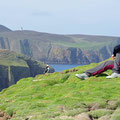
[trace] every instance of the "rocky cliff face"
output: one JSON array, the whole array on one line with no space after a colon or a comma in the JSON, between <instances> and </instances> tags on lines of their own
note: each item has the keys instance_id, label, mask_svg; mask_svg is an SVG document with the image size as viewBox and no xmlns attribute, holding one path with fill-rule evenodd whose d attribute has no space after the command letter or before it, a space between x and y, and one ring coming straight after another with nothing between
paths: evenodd
<instances>
[{"instance_id":1,"label":"rocky cliff face","mask_svg":"<svg viewBox=\"0 0 120 120\"><path fill-rule=\"evenodd\" d=\"M99 62L106 59L110 57L112 53L112 48L110 48L106 46L104 46L97 50L96 51L91 49L87 50L82 50L81 48L69 47L64 47L56 45L57 46L51 45L53 44L42 43L42 44L38 42L39 43L34 43L29 40L25 39L18 42L14 43L11 42L7 39L0 38L0 48L3 49L7 49L22 53L23 54L38 60L42 61L46 63L61 64L88 64L92 62ZM18 49L14 49L16 45L19 46ZM11 45L14 44L14 46Z\"/></svg>"},{"instance_id":2,"label":"rocky cliff face","mask_svg":"<svg viewBox=\"0 0 120 120\"><path fill-rule=\"evenodd\" d=\"M37 60L43 61L44 63L63 64L88 64L92 62L99 62L108 58L111 56L112 52L114 46L120 43L120 38L118 37L95 36L83 35L59 35L53 34L43 33L32 31L9 31L11 30L8 31L0 32L0 49L6 49L20 53L24 54Z\"/></svg>"},{"instance_id":3,"label":"rocky cliff face","mask_svg":"<svg viewBox=\"0 0 120 120\"><path fill-rule=\"evenodd\" d=\"M45 69L46 65L40 62L33 60L30 58L20 54L17 54L17 53L6 50L1 50L0 53L0 59L1 57L0 62L0 90L1 90L10 86L11 85L15 84L16 82L22 78L31 77L33 77L39 74L43 74L43 73ZM54 72L54 69L51 68L49 72Z\"/></svg>"},{"instance_id":4,"label":"rocky cliff face","mask_svg":"<svg viewBox=\"0 0 120 120\"><path fill-rule=\"evenodd\" d=\"M39 49L37 49L38 47L36 44L36 51L34 48L33 52L33 56L32 57L41 61L44 61L45 63L58 64L88 64L94 62L99 62L106 59L110 57L112 53L112 48L113 50L112 46L110 49L108 46L104 46L97 50L93 50L91 49L87 50L83 50L79 48L69 47L54 46L50 45L52 46L46 46L46 50L42 48L43 47L39 45Z\"/></svg>"},{"instance_id":5,"label":"rocky cliff face","mask_svg":"<svg viewBox=\"0 0 120 120\"><path fill-rule=\"evenodd\" d=\"M82 49L76 48L70 48L72 47L68 48L63 48L55 47L54 49L54 47L50 49L49 53L44 60L46 63L65 64L84 64L82 63L86 64L90 62L89 61L82 51L80 50ZM40 57L39 59L43 61L42 57L40 54L41 59Z\"/></svg>"},{"instance_id":6,"label":"rocky cliff face","mask_svg":"<svg viewBox=\"0 0 120 120\"><path fill-rule=\"evenodd\" d=\"M0 90L1 90L10 86L14 84L19 80L22 78L30 77L31 75L30 76L30 71L28 67L13 66L10 66L0 65Z\"/></svg>"},{"instance_id":7,"label":"rocky cliff face","mask_svg":"<svg viewBox=\"0 0 120 120\"><path fill-rule=\"evenodd\" d=\"M0 65L0 90L4 89L2 88L7 88L9 85L9 80L8 77L9 79L8 74L8 67L6 66Z\"/></svg>"}]
</instances>

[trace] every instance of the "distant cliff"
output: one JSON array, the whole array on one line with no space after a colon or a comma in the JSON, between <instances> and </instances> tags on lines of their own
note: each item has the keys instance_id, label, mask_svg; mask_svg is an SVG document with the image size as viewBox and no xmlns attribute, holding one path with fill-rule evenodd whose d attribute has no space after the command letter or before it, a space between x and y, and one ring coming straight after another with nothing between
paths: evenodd
<instances>
[{"instance_id":1,"label":"distant cliff","mask_svg":"<svg viewBox=\"0 0 120 120\"><path fill-rule=\"evenodd\" d=\"M8 32L12 31L12 30L2 25L0 25L0 32Z\"/></svg>"},{"instance_id":2,"label":"distant cliff","mask_svg":"<svg viewBox=\"0 0 120 120\"><path fill-rule=\"evenodd\" d=\"M63 64L88 64L92 62L99 62L108 58L111 56L113 48L115 45L120 44L120 38L118 37L101 36L81 35L61 35L44 33L32 31L25 30L21 31L13 31L6 29L6 32L4 29L4 32L0 30L0 49L6 49L20 53L24 54L37 60L43 61L44 63Z\"/></svg>"},{"instance_id":3,"label":"distant cliff","mask_svg":"<svg viewBox=\"0 0 120 120\"><path fill-rule=\"evenodd\" d=\"M10 86L11 85L16 83L16 82L22 78L30 77L34 77L34 76L39 74L43 74L43 73L45 69L46 65L41 62L40 62L33 60L30 58L20 54L17 54L17 53L6 50L0 50L0 90L1 90ZM50 72L54 72L54 68L53 70L51 67Z\"/></svg>"}]
</instances>

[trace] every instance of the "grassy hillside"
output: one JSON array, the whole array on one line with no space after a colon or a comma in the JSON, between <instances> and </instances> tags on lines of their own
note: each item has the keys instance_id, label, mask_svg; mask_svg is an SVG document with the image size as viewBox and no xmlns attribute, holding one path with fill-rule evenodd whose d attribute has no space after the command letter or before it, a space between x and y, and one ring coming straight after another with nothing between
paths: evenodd
<instances>
[{"instance_id":1,"label":"grassy hillside","mask_svg":"<svg viewBox=\"0 0 120 120\"><path fill-rule=\"evenodd\" d=\"M24 60L19 58L20 57L24 56L23 57L25 56L11 51L5 50L0 50L0 65L11 66L21 66L28 67L28 66Z\"/></svg>"},{"instance_id":2,"label":"grassy hillside","mask_svg":"<svg viewBox=\"0 0 120 120\"><path fill-rule=\"evenodd\" d=\"M25 62L30 59L31 60L33 60L34 64L36 61L36 67L38 64L41 65L41 67L44 67L45 69L46 65L40 61L38 61L34 60L29 57L19 53L13 52L15 51L10 51L6 49L0 49L0 65L11 66L19 66L28 67L28 64Z\"/></svg>"},{"instance_id":3,"label":"grassy hillside","mask_svg":"<svg viewBox=\"0 0 120 120\"><path fill-rule=\"evenodd\" d=\"M91 49L94 50L94 51L99 49L103 47L104 46L109 46L112 42L112 46L111 47L116 45L116 43L119 38L117 37L102 36L98 36L86 35L67 35L75 42L63 41L57 41L59 42L55 44L59 44L66 47L70 47L81 48L83 50L87 50Z\"/></svg>"},{"instance_id":4,"label":"grassy hillside","mask_svg":"<svg viewBox=\"0 0 120 120\"><path fill-rule=\"evenodd\" d=\"M24 120L28 118L30 118L30 120L62 120L60 119L69 120L74 120L76 116L84 112L88 113L91 117L97 120L99 118L103 116L108 115L110 118L110 120L119 120L120 118L119 110L120 102L119 97L120 99L120 80L119 78L111 79L107 79L105 78L106 74L111 74L111 71L107 71L106 73L99 75L101 76L92 77L87 80L83 81L75 77L76 72L77 73L81 73L88 69L93 67L97 65L98 64L89 64L91 65L80 66L76 67L76 68L59 72L51 73L53 74L38 75L34 78L29 78L21 79L21 80L17 82L17 84L12 86L7 89L5 89L1 92L0 93L0 110L5 111L10 115L14 117L10 120ZM97 103L98 107L97 108L93 108ZM114 104L109 104L112 102Z\"/></svg>"}]
</instances>

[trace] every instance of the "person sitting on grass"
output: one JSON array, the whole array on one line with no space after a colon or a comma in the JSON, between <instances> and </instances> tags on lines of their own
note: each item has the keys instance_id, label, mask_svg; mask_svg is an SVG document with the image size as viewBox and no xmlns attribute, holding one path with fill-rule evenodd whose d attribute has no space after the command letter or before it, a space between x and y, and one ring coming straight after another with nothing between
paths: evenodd
<instances>
[{"instance_id":1,"label":"person sitting on grass","mask_svg":"<svg viewBox=\"0 0 120 120\"><path fill-rule=\"evenodd\" d=\"M84 80L89 78L89 77L97 75L104 72L104 71L108 71L106 70L110 69L114 72L111 74L112 75L105 77L109 79L112 78L120 77L120 45L118 45L114 47L112 58L114 60L110 60L106 61L95 67L86 71L84 72L86 73L80 74L76 74L75 76L79 78Z\"/></svg>"}]
</instances>

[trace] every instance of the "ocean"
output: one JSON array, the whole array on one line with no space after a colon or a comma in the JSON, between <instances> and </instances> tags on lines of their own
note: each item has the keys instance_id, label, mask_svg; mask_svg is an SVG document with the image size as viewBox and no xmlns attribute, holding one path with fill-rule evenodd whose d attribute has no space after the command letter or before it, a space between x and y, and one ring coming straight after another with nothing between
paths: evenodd
<instances>
[{"instance_id":1,"label":"ocean","mask_svg":"<svg viewBox=\"0 0 120 120\"><path fill-rule=\"evenodd\" d=\"M75 65L70 65L58 64L48 64L53 68L54 68L56 72L58 72L72 68L79 66L83 66L82 65L74 64Z\"/></svg>"}]
</instances>

